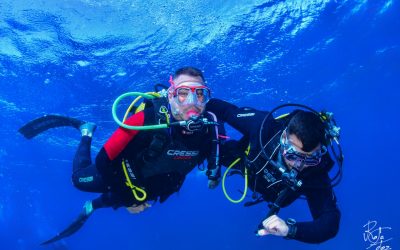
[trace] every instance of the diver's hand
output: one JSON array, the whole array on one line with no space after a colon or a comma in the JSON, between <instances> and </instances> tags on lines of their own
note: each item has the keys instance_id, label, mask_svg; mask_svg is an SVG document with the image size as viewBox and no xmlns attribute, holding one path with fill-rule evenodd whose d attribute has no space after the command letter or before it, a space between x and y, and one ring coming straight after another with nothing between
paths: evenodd
<instances>
[{"instance_id":1,"label":"diver's hand","mask_svg":"<svg viewBox=\"0 0 400 250\"><path fill-rule=\"evenodd\" d=\"M208 169L206 172L206 174L208 178L208 187L209 189L213 189L217 187L220 181L221 173L221 167L218 165L216 165L215 168L211 169Z\"/></svg>"},{"instance_id":2,"label":"diver's hand","mask_svg":"<svg viewBox=\"0 0 400 250\"><path fill-rule=\"evenodd\" d=\"M280 218L276 215L272 215L266 219L262 222L264 228L259 230L257 234L260 236L271 235L280 236L284 237L287 236L289 228L285 221Z\"/></svg>"},{"instance_id":3,"label":"diver's hand","mask_svg":"<svg viewBox=\"0 0 400 250\"><path fill-rule=\"evenodd\" d=\"M219 180L208 180L208 188L211 189L215 189L219 184Z\"/></svg>"},{"instance_id":4,"label":"diver's hand","mask_svg":"<svg viewBox=\"0 0 400 250\"><path fill-rule=\"evenodd\" d=\"M152 206L150 204L146 202L147 203L145 203L138 205L134 205L130 207L127 207L128 212L132 213L133 214L137 214L144 211L146 209Z\"/></svg>"}]
</instances>

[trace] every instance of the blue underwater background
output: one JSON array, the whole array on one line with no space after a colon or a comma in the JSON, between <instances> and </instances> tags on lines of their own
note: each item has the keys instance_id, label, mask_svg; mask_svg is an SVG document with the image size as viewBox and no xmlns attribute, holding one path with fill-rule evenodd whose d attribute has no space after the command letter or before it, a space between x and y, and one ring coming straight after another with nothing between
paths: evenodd
<instances>
[{"instance_id":1,"label":"blue underwater background","mask_svg":"<svg viewBox=\"0 0 400 250\"><path fill-rule=\"evenodd\" d=\"M380 236L389 241L382 244L393 249L400 249L399 155L400 55L400 2L395 0L375 1L359 0L355 1L299 0L272 1L262 0L243 1L183 0L165 1L59 0L1 0L0 5L0 157L0 250L25 249L176 249L366 249L371 245L364 239L365 223L376 220L379 226L392 228L383 230ZM220 186L215 190L208 190L204 173L196 169L187 178L181 191L162 204L154 204L152 208L139 215L131 215L124 209L99 209L76 234L55 244L44 247L38 245L66 227L80 211L84 202L98 195L77 191L70 181L72 160L80 137L79 131L69 128L53 129L31 140L26 140L16 131L26 122L48 113L62 114L93 122L98 125L93 141L93 157L117 126L111 116L111 105L118 95L131 91L151 92L155 83L167 83L169 77L178 67L191 65L202 69L214 96L238 105L267 110L284 103L303 103L318 110L325 109L333 112L341 129L341 142L345 156L343 181L335 189L342 214L340 231L335 238L319 245L311 245L272 236L260 238L254 237L254 230L267 211L265 203L248 208L230 203L224 196ZM280 212L282 218L293 217L299 221L311 219L306 202L301 200ZM227 186L232 196L239 197L244 181L235 176L228 179ZM239 135L230 129L229 133L235 139Z\"/></svg>"}]
</instances>

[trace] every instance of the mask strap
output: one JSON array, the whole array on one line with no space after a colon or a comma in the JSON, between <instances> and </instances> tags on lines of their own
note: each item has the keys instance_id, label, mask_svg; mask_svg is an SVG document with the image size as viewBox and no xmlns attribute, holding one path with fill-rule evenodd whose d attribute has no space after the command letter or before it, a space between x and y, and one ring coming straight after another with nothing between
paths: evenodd
<instances>
[{"instance_id":1,"label":"mask strap","mask_svg":"<svg viewBox=\"0 0 400 250\"><path fill-rule=\"evenodd\" d=\"M168 82L170 83L171 87L175 89L175 84L173 80L173 76L171 74Z\"/></svg>"}]
</instances>

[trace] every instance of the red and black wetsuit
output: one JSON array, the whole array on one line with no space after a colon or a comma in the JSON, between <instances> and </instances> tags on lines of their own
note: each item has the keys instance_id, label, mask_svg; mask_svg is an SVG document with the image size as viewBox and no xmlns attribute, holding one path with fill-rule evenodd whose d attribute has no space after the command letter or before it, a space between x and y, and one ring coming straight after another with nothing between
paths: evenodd
<instances>
[{"instance_id":1,"label":"red and black wetsuit","mask_svg":"<svg viewBox=\"0 0 400 250\"><path fill-rule=\"evenodd\" d=\"M332 167L334 163L328 154L326 154L319 165L307 168L299 174L298 178L302 179L303 185L296 192L292 192L285 200L283 207L289 205L302 195L306 197L313 220L306 222L296 222L297 232L293 238L300 241L310 243L319 243L334 237L338 233L340 218L340 212L336 203L336 198L330 184L331 184L328 172ZM207 110L215 113L221 122L226 122L243 134L243 138L239 141L228 141L223 148L221 153L223 165L229 165L232 161L238 157L245 157L243 153L250 143L252 149L248 159L253 159L260 152L259 135L260 128L263 121L268 112L239 108L229 103L216 99L211 99L207 105ZM266 168L258 174L255 173L262 168L266 162L266 158L254 162L253 167L257 171L249 171L249 188L262 195L263 199L268 202L274 202L279 192L283 190L284 185L275 185L271 171L265 171L272 168L270 164L266 165ZM271 140L272 149L265 149L271 151L279 146L279 139L285 127L283 120L275 120L271 115L264 125L262 137L263 144ZM243 170L244 166L239 164L236 167ZM273 159L279 161L279 153Z\"/></svg>"},{"instance_id":2,"label":"red and black wetsuit","mask_svg":"<svg viewBox=\"0 0 400 250\"><path fill-rule=\"evenodd\" d=\"M118 128L105 144L97 155L95 164L91 164L90 151L91 137L83 136L74 160L73 181L76 187L83 191L103 193L101 197L93 201L94 208L105 207L116 207L137 205L149 200L165 201L169 196L180 189L186 176L193 168L207 160L209 164L213 164L212 143L216 136L213 126L208 126L198 131L190 132L181 127L173 127L169 129L145 130L140 131ZM153 125L158 123L159 114L155 112L155 108L149 107L142 111L135 114L127 120L126 124L134 126ZM137 201L134 197L130 188L125 185L126 179L122 167L122 160L133 170L134 175L133 184L142 188L146 191L148 198L144 201Z\"/></svg>"}]
</instances>

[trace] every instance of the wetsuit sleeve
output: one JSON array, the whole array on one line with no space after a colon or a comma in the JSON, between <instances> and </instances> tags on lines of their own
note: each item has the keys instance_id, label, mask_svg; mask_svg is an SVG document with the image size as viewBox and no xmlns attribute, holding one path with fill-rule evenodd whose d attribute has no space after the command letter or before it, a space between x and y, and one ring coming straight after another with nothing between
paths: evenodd
<instances>
[{"instance_id":1,"label":"wetsuit sleeve","mask_svg":"<svg viewBox=\"0 0 400 250\"><path fill-rule=\"evenodd\" d=\"M208 102L206 107L207 111L213 112L218 118L220 120L224 121L244 135L250 135L251 133L258 132L261 124L263 120L267 113L262 111L257 110L248 108L240 108L236 106L225 101L213 98Z\"/></svg>"},{"instance_id":2,"label":"wetsuit sleeve","mask_svg":"<svg viewBox=\"0 0 400 250\"><path fill-rule=\"evenodd\" d=\"M332 188L308 188L305 193L312 216L314 220L309 222L300 222L296 223L297 231L294 239L308 243L321 243L335 237L339 229L339 224L341 215L337 205L336 198ZM324 180L324 181L318 185L325 185L325 187L330 184L329 178L327 174L322 175L324 176L314 176Z\"/></svg>"},{"instance_id":3,"label":"wetsuit sleeve","mask_svg":"<svg viewBox=\"0 0 400 250\"><path fill-rule=\"evenodd\" d=\"M114 160L125 148L128 144L139 132L138 130L132 130L120 127L119 127L108 140L104 145L103 148L108 157L109 160ZM137 113L130 117L125 123L125 124L133 126L144 126L144 111Z\"/></svg>"},{"instance_id":4,"label":"wetsuit sleeve","mask_svg":"<svg viewBox=\"0 0 400 250\"><path fill-rule=\"evenodd\" d=\"M227 102L217 99L212 99L207 103L206 110L213 112L217 116L219 120L225 122L237 130L248 140L246 147L250 143L250 150L249 157L252 158L258 153L260 149L259 144L259 133L261 125L268 112L256 110L251 108L239 108L236 106ZM273 118L271 115L270 118L271 120L267 121L270 127L272 126Z\"/></svg>"}]
</instances>

